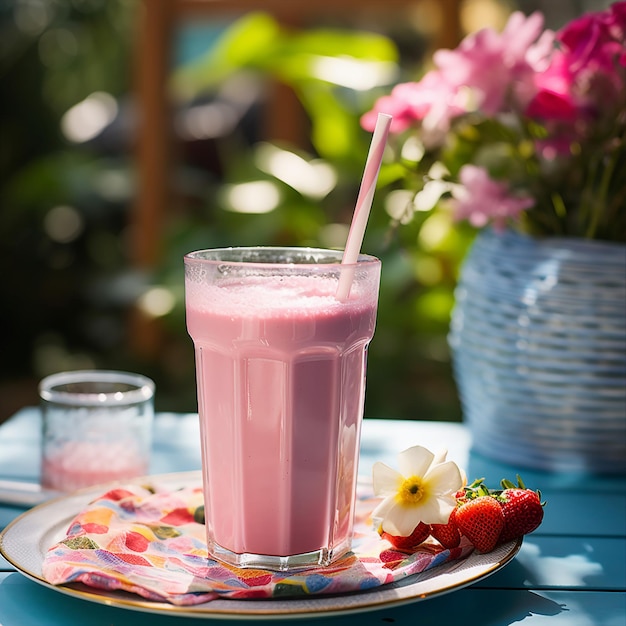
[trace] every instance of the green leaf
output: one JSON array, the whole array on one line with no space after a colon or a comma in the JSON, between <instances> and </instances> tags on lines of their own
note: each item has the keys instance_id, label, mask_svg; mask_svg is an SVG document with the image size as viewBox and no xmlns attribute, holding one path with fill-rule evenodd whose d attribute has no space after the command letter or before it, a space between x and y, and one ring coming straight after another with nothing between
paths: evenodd
<instances>
[{"instance_id":1,"label":"green leaf","mask_svg":"<svg viewBox=\"0 0 626 626\"><path fill-rule=\"evenodd\" d=\"M275 57L275 50L281 41L281 28L277 21L266 13L252 12L232 24L222 35L211 49L197 61L180 69L174 74L173 85L179 91L189 96L218 85L234 73L243 69L264 67L268 58Z\"/></svg>"},{"instance_id":2,"label":"green leaf","mask_svg":"<svg viewBox=\"0 0 626 626\"><path fill-rule=\"evenodd\" d=\"M398 52L391 40L383 36L367 32L356 32L352 30L330 29L317 29L313 30L305 30L291 38L291 51L323 56L349 57L353 58L396 62L398 58Z\"/></svg>"},{"instance_id":3,"label":"green leaf","mask_svg":"<svg viewBox=\"0 0 626 626\"><path fill-rule=\"evenodd\" d=\"M392 183L403 179L406 174L406 170L404 166L397 162L392 163L383 163L381 167L378 179L378 186L382 188Z\"/></svg>"},{"instance_id":4,"label":"green leaf","mask_svg":"<svg viewBox=\"0 0 626 626\"><path fill-rule=\"evenodd\" d=\"M305 81L323 81L325 77L318 75L316 67L325 58L349 58L369 62L396 63L399 55L395 46L387 37L371 33L342 30L319 29L296 31L287 31L271 16L262 12L253 12L234 22L202 58L176 72L173 81L174 87L183 94L189 96L218 85L235 72L246 69L263 70L292 86Z\"/></svg>"}]
</instances>

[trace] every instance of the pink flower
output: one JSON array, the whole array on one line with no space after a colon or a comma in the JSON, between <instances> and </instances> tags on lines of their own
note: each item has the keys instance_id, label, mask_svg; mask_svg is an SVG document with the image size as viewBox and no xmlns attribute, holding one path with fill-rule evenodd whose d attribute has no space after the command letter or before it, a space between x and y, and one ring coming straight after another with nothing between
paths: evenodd
<instances>
[{"instance_id":1,"label":"pink flower","mask_svg":"<svg viewBox=\"0 0 626 626\"><path fill-rule=\"evenodd\" d=\"M607 11L588 14L570 23L557 34L557 40L561 47L552 56L550 67L535 76L536 95L529 104L526 114L533 118L548 121L570 122L574 127L561 128L560 133L569 134L572 140L579 139L585 128L585 124L594 119L613 102L619 102L624 96L624 79L626 64L626 2L618 2Z\"/></svg>"},{"instance_id":2,"label":"pink flower","mask_svg":"<svg viewBox=\"0 0 626 626\"><path fill-rule=\"evenodd\" d=\"M404 131L417 121L421 121L428 117L446 133L449 128L450 119L463 113L465 109L459 104L455 88L449 83L444 80L442 74L437 71L431 71L419 82L402 83L395 86L390 95L381 97L376 103L374 109L363 116L361 121L362 125L366 130L373 131L379 111L393 116L391 131L397 133Z\"/></svg>"},{"instance_id":3,"label":"pink flower","mask_svg":"<svg viewBox=\"0 0 626 626\"><path fill-rule=\"evenodd\" d=\"M453 189L451 202L455 220L459 221L467 219L473 227L482 228L491 221L495 229L500 231L504 229L509 219L516 219L522 211L534 205L534 199L528 196L512 196L506 184L492 180L487 170L481 167L470 165L464 165L459 172L459 178L461 185Z\"/></svg>"},{"instance_id":4,"label":"pink flower","mask_svg":"<svg viewBox=\"0 0 626 626\"><path fill-rule=\"evenodd\" d=\"M550 67L535 76L536 95L529 104L525 114L536 119L552 119L573 122L579 115L578 105L572 90L572 76L566 55L556 50Z\"/></svg>"},{"instance_id":5,"label":"pink flower","mask_svg":"<svg viewBox=\"0 0 626 626\"><path fill-rule=\"evenodd\" d=\"M480 109L486 116L511 109L508 99L512 96L525 105L535 92L533 79L535 71L545 68L553 42L553 35L549 30L539 37L543 26L543 17L538 12L527 18L518 12L512 14L503 32L499 34L492 29L483 29L465 38L456 50L438 50L434 56L435 69L427 73L421 81L397 85L388 96L381 97L375 104L374 109L363 116L361 122L366 130L372 131L379 111L394 116L391 131L398 134L418 121L430 139L443 136L450 128L452 121L465 113Z\"/></svg>"},{"instance_id":6,"label":"pink flower","mask_svg":"<svg viewBox=\"0 0 626 626\"><path fill-rule=\"evenodd\" d=\"M626 66L626 2L617 2L607 11L588 14L566 25L558 34L558 39L568 52L573 73L594 71L600 71L610 75L615 74L617 65Z\"/></svg>"},{"instance_id":7,"label":"pink flower","mask_svg":"<svg viewBox=\"0 0 626 626\"><path fill-rule=\"evenodd\" d=\"M539 37L543 27L543 17L539 12L527 17L516 11L510 17L502 33L498 33L492 29L483 29L466 37L455 51L441 50L435 53L434 60L448 82L459 88L468 86L477 97L477 107L486 115L492 115L510 109L509 97L527 99L532 89L534 72L546 66L546 59L552 50L553 36L549 30Z\"/></svg>"},{"instance_id":8,"label":"pink flower","mask_svg":"<svg viewBox=\"0 0 626 626\"><path fill-rule=\"evenodd\" d=\"M399 133L410 127L415 120L415 116L408 101L393 95L386 95L378 99L373 109L364 114L361 119L361 124L364 129L370 132L374 130L379 113L385 113L393 116L390 129L393 133Z\"/></svg>"}]
</instances>

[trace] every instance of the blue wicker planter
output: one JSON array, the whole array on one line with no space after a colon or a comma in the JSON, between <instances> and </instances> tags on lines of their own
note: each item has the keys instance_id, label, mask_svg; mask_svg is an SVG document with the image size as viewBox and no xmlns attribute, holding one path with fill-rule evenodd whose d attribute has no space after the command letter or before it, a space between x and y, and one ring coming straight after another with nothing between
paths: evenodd
<instances>
[{"instance_id":1,"label":"blue wicker planter","mask_svg":"<svg viewBox=\"0 0 626 626\"><path fill-rule=\"evenodd\" d=\"M626 245L570 238L550 238L539 240L509 232L500 235L486 230L478 235L461 270L449 337L456 381L465 417L473 437L474 449L490 458L525 467L558 471L589 471L599 473L626 473Z\"/></svg>"}]
</instances>

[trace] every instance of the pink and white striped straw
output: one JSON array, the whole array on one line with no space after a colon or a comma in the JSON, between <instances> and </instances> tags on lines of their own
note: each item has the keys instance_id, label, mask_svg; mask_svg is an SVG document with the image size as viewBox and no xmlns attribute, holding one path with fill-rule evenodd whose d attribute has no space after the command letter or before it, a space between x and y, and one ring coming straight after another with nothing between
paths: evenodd
<instances>
[{"instance_id":1,"label":"pink and white striped straw","mask_svg":"<svg viewBox=\"0 0 626 626\"><path fill-rule=\"evenodd\" d=\"M373 200L376 185L379 173L392 119L391 115L379 113L370 146L351 224L341 264L353 264L357 262L364 236ZM335 297L340 301L344 301L348 298L355 271L342 271Z\"/></svg>"}]
</instances>

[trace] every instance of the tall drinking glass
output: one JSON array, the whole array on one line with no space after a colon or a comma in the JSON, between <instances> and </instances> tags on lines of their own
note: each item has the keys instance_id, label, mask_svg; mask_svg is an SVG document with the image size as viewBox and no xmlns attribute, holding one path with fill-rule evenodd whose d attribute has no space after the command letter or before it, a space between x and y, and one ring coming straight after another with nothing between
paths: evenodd
<instances>
[{"instance_id":1,"label":"tall drinking glass","mask_svg":"<svg viewBox=\"0 0 626 626\"><path fill-rule=\"evenodd\" d=\"M206 525L209 554L238 567L262 567L281 570L312 565L326 565L350 549L351 544L361 422L363 414L367 347L374 333L380 277L380 260L363 254L354 265L341 265L341 252L320 249L255 247L206 250L189 253L185 258L187 328L195 347L198 399L201 433ZM341 272L353 273L349 297L341 302L335 296Z\"/></svg>"}]
</instances>

